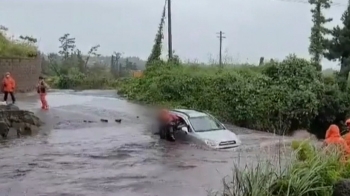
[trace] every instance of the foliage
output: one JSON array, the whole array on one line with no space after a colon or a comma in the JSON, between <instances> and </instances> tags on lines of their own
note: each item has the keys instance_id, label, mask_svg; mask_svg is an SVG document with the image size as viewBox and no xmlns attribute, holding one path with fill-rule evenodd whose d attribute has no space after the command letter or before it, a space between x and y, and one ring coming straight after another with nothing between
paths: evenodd
<instances>
[{"instance_id":1,"label":"foliage","mask_svg":"<svg viewBox=\"0 0 350 196\"><path fill-rule=\"evenodd\" d=\"M28 36L20 36L19 39L15 39L11 38L7 35L7 28L3 26L0 26L0 57L36 57L38 52L38 49L36 45L37 40L35 38Z\"/></svg>"},{"instance_id":2,"label":"foliage","mask_svg":"<svg viewBox=\"0 0 350 196\"><path fill-rule=\"evenodd\" d=\"M122 60L122 54L120 53L114 52L114 53L111 58L111 73L115 78L119 78L123 77L130 76L130 71L137 70L139 69L138 65L128 57ZM130 57L133 58L135 57Z\"/></svg>"},{"instance_id":3,"label":"foliage","mask_svg":"<svg viewBox=\"0 0 350 196\"><path fill-rule=\"evenodd\" d=\"M350 177L349 169L350 163L340 161L341 157L339 151L333 150L331 151L321 150L309 141L295 141L292 145L294 152L289 155L286 165L277 165L271 161L259 161L256 167L246 166L243 170L235 165L232 177L230 180L225 179L223 182L223 191L217 192L217 196L296 196L331 196L333 191L333 185L341 179ZM283 171L276 169L276 168L284 167ZM295 158L295 155L303 158L301 159Z\"/></svg>"},{"instance_id":4,"label":"foliage","mask_svg":"<svg viewBox=\"0 0 350 196\"><path fill-rule=\"evenodd\" d=\"M305 161L315 156L315 152L312 145L310 145L310 141L308 140L304 140L306 141L292 141L291 145L292 149L297 150L298 150L297 157L298 160Z\"/></svg>"},{"instance_id":5,"label":"foliage","mask_svg":"<svg viewBox=\"0 0 350 196\"><path fill-rule=\"evenodd\" d=\"M310 53L312 57L312 61L316 67L318 71L321 71L322 67L321 65L321 61L322 55L325 49L325 43L324 45L326 35L329 34L329 30L323 26L327 23L333 20L325 17L322 12L325 9L329 9L330 7L330 0L309 0L309 3L314 7L311 9L313 26L311 29L309 52Z\"/></svg>"},{"instance_id":6,"label":"foliage","mask_svg":"<svg viewBox=\"0 0 350 196\"><path fill-rule=\"evenodd\" d=\"M152 51L149 57L148 58L146 65L148 67L152 63L155 61L160 61L161 59L160 60L162 49L163 31L164 26L165 22L165 20L166 6L164 5L163 9L160 23L158 29L155 39L155 42L153 46Z\"/></svg>"},{"instance_id":7,"label":"foliage","mask_svg":"<svg viewBox=\"0 0 350 196\"><path fill-rule=\"evenodd\" d=\"M99 45L94 46L88 51L87 56L84 56L80 50L76 48L75 39L70 36L70 34L65 34L59 38L60 46L60 50L57 54L55 53L50 53L47 57L47 61L43 63L43 67L47 67L46 71L46 75L50 76L48 82L52 87L63 89L80 89L103 88L107 88L113 86L115 82L109 70L108 66L95 63L93 66L88 66L89 61L91 57L96 57L100 56L97 52Z\"/></svg>"},{"instance_id":8,"label":"foliage","mask_svg":"<svg viewBox=\"0 0 350 196\"><path fill-rule=\"evenodd\" d=\"M69 75L65 75L67 76L56 77L52 77L48 78L48 82L51 87L62 89L73 89L77 90L92 89L111 89L115 87L116 87L116 81L112 79L107 78L97 77L93 78L84 76L84 75L77 76Z\"/></svg>"},{"instance_id":9,"label":"foliage","mask_svg":"<svg viewBox=\"0 0 350 196\"><path fill-rule=\"evenodd\" d=\"M337 26L333 28L330 32L332 38L325 42L326 44L326 48L325 57L330 60L336 61L336 60L340 62L340 71L338 75L338 82L341 90L345 90L347 85L348 78L350 69L350 33L349 35L350 29L350 3L347 8L343 14L341 18L342 24L343 22L343 27Z\"/></svg>"},{"instance_id":10,"label":"foliage","mask_svg":"<svg viewBox=\"0 0 350 196\"><path fill-rule=\"evenodd\" d=\"M291 55L281 62L273 61L260 66L225 67L221 70L215 67L188 66L184 65L174 66L170 63L158 62L151 66L159 68L146 73L145 77L138 79L131 79L124 82L120 87L119 91L130 99L148 103L166 103L180 107L191 108L210 112L236 125L279 134L286 134L299 129L308 129L324 138L325 131L331 123L340 124L347 116L349 109L349 93L340 91L338 86L332 76L325 77L307 60Z\"/></svg>"},{"instance_id":11,"label":"foliage","mask_svg":"<svg viewBox=\"0 0 350 196\"><path fill-rule=\"evenodd\" d=\"M85 61L85 63L83 69L84 71L87 70L87 65L91 56L96 56L94 57L98 56L97 57L101 55L97 53L97 51L100 46L101 45L97 45L92 47L91 47L89 51L88 50L88 55Z\"/></svg>"}]
</instances>

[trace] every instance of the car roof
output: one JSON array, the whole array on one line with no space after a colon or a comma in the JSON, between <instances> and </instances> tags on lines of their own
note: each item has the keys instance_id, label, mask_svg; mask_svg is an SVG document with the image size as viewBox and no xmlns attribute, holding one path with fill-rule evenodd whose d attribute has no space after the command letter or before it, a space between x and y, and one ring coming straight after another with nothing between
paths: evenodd
<instances>
[{"instance_id":1,"label":"car roof","mask_svg":"<svg viewBox=\"0 0 350 196\"><path fill-rule=\"evenodd\" d=\"M207 114L202 112L199 112L195 110L183 109L175 109L172 111L184 114L190 118L200 117L207 116Z\"/></svg>"}]
</instances>

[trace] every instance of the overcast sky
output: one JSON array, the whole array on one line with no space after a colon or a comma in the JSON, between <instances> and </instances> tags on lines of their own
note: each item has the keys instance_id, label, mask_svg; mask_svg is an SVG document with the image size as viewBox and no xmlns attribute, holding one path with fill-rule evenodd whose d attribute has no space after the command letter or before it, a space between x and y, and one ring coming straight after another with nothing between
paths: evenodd
<instances>
[{"instance_id":1,"label":"overcast sky","mask_svg":"<svg viewBox=\"0 0 350 196\"><path fill-rule=\"evenodd\" d=\"M310 7L308 4L273 0L173 0L172 4L173 16L173 48L181 58L194 60L207 61L211 55L216 58L219 48L219 41L216 34L220 30L224 31L227 38L223 41L223 48L233 60L241 62L257 62L260 56L267 58L282 58L290 53L295 53L300 56L308 58L308 48L311 23ZM42 51L47 52L58 51L58 38L65 33L69 33L76 38L78 48L84 51L88 51L90 47L97 44L101 44L100 53L104 55L110 55L113 51L122 52L128 56L138 56L145 59L149 55L157 29L159 23L164 0L0 0L0 24L8 27L10 32L16 35L32 35L40 40L39 46ZM341 16L346 7L342 6L333 6L326 14L334 19L333 25L338 24ZM347 5L347 0L335 0L336 3ZM336 64L326 63L325 68L336 67ZM165 55L167 41L165 40L163 49ZM294 1L304 1L302 0L290 0Z\"/></svg>"}]
</instances>

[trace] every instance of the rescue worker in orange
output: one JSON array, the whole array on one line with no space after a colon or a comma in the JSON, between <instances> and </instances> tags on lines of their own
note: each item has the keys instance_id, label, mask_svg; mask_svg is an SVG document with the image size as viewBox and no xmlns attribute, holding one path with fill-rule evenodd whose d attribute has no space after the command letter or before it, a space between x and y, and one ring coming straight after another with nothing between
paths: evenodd
<instances>
[{"instance_id":1,"label":"rescue worker in orange","mask_svg":"<svg viewBox=\"0 0 350 196\"><path fill-rule=\"evenodd\" d=\"M14 92L16 85L15 81L11 76L9 72L8 71L5 75L5 76L2 83L2 90L4 94L4 98L3 99L6 103L7 101L8 95L10 94L12 101L13 104L15 104L16 98L15 100Z\"/></svg>"},{"instance_id":2,"label":"rescue worker in orange","mask_svg":"<svg viewBox=\"0 0 350 196\"><path fill-rule=\"evenodd\" d=\"M178 119L179 118L175 115L170 113L169 110L165 109L162 109L159 114L159 120L162 122L167 124Z\"/></svg>"},{"instance_id":3,"label":"rescue worker in orange","mask_svg":"<svg viewBox=\"0 0 350 196\"><path fill-rule=\"evenodd\" d=\"M42 76L40 76L39 79L39 81L37 85L37 93L39 94L41 103L42 104L41 109L48 110L49 107L47 102L46 97L47 91L49 87Z\"/></svg>"},{"instance_id":4,"label":"rescue worker in orange","mask_svg":"<svg viewBox=\"0 0 350 196\"><path fill-rule=\"evenodd\" d=\"M334 145L338 146L343 152L346 157L349 155L350 155L350 149L345 140L341 136L340 131L338 126L334 124L331 124L326 133L325 140L324 139L324 144L325 146Z\"/></svg>"},{"instance_id":5,"label":"rescue worker in orange","mask_svg":"<svg viewBox=\"0 0 350 196\"><path fill-rule=\"evenodd\" d=\"M348 133L343 136L344 139L349 147L350 147L350 119L347 119L345 123L347 127Z\"/></svg>"}]
</instances>

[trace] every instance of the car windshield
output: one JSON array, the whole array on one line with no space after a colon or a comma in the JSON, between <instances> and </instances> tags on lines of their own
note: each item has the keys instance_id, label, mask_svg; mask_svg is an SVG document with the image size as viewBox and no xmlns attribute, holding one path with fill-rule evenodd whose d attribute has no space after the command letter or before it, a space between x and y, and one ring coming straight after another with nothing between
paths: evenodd
<instances>
[{"instance_id":1,"label":"car windshield","mask_svg":"<svg viewBox=\"0 0 350 196\"><path fill-rule=\"evenodd\" d=\"M197 117L189 118L191 124L194 129L195 132L204 132L208 131L221 130L225 128L221 125L221 123L217 121L217 120L210 116L203 116L201 117Z\"/></svg>"}]
</instances>

